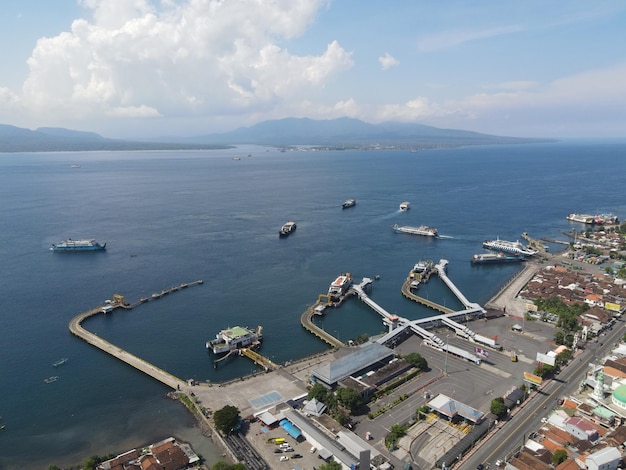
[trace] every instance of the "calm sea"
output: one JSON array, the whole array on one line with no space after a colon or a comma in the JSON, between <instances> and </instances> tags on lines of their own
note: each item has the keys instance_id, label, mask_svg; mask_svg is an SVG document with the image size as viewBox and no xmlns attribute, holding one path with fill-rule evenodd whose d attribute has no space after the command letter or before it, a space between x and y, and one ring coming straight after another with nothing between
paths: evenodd
<instances>
[{"instance_id":1,"label":"calm sea","mask_svg":"<svg viewBox=\"0 0 626 470\"><path fill-rule=\"evenodd\" d=\"M0 425L0 469L40 469L52 464L69 467L94 454L115 453L174 434L192 441L212 462L218 457L211 445L199 443L192 418L177 404L164 397L168 389L69 334L67 324L73 316L121 293L131 302L174 285L203 278L204 283L131 310L88 320L86 328L182 378L221 381L254 371L253 363L242 357L215 371L204 343L226 326L264 326L263 354L280 363L322 351L326 346L300 326L300 315L339 273L350 272L356 278L379 275L371 297L392 312L411 318L426 316L431 312L401 297L400 286L410 268L420 259L449 259L449 275L470 300L483 303L521 267L511 265L474 267L468 261L487 238L519 239L524 230L533 236L566 239L562 232L583 227L565 220L568 212L610 212L625 218L624 185L626 142L563 142L546 144L458 148L416 152L385 151L284 152L257 147L215 151L17 154L0 154L0 354ZM352 300L322 320L325 329L343 340L383 331L380 319L363 304ZM94 238L108 245L104 253L58 254L48 251L51 244L66 238ZM391 224L436 226L444 237L436 240L393 233ZM453 308L461 306L435 278L421 290L422 295ZM278 228L289 219L297 220L297 232L286 239L278 239ZM358 200L355 208L341 210L341 203L349 197ZM408 199L412 210L399 213L398 204ZM66 356L69 363L55 369L51 363ZM56 383L44 384L45 377L59 375Z\"/></svg>"}]
</instances>

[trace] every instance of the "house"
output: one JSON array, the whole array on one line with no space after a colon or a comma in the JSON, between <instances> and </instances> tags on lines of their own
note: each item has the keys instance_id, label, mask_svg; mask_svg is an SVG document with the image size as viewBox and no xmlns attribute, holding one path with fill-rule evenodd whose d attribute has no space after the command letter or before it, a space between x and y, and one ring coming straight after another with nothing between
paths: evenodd
<instances>
[{"instance_id":1,"label":"house","mask_svg":"<svg viewBox=\"0 0 626 470\"><path fill-rule=\"evenodd\" d=\"M582 440L586 440L594 442L598 439L599 436L598 431L592 424L585 420L577 417L573 417L566 421L566 425L565 428L568 433L577 438Z\"/></svg>"},{"instance_id":2,"label":"house","mask_svg":"<svg viewBox=\"0 0 626 470\"><path fill-rule=\"evenodd\" d=\"M616 447L607 447L586 457L586 464L587 470L616 470L619 466L621 462L621 453Z\"/></svg>"}]
</instances>

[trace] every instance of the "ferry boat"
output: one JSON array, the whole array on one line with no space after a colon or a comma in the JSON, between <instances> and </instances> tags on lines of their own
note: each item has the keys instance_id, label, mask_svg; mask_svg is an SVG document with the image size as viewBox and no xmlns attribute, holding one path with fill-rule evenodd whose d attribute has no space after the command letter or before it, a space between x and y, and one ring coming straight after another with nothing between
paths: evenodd
<instances>
[{"instance_id":1,"label":"ferry boat","mask_svg":"<svg viewBox=\"0 0 626 470\"><path fill-rule=\"evenodd\" d=\"M296 229L296 222L294 221L288 221L288 222L284 224L281 228L279 232L279 237L285 237L289 235L295 231Z\"/></svg>"},{"instance_id":2,"label":"ferry boat","mask_svg":"<svg viewBox=\"0 0 626 470\"><path fill-rule=\"evenodd\" d=\"M517 262L524 261L527 259L522 256L510 255L501 252L497 253L482 253L473 255L470 261L473 264L489 264L494 263Z\"/></svg>"},{"instance_id":3,"label":"ferry boat","mask_svg":"<svg viewBox=\"0 0 626 470\"><path fill-rule=\"evenodd\" d=\"M98 243L95 239L80 239L74 240L70 239L65 240L58 244L52 244L50 249L55 252L71 252L94 251L101 251L106 249L106 243L102 244Z\"/></svg>"},{"instance_id":4,"label":"ferry boat","mask_svg":"<svg viewBox=\"0 0 626 470\"><path fill-rule=\"evenodd\" d=\"M352 207L356 205L356 200L354 199L348 199L342 204L342 208L344 209Z\"/></svg>"},{"instance_id":5,"label":"ferry boat","mask_svg":"<svg viewBox=\"0 0 626 470\"><path fill-rule=\"evenodd\" d=\"M533 250L518 241L513 242L504 240L497 239L495 240L485 240L483 243L483 247L490 250L495 251L501 252L506 254L510 254L522 256L532 256L538 253L536 250Z\"/></svg>"},{"instance_id":6,"label":"ferry boat","mask_svg":"<svg viewBox=\"0 0 626 470\"><path fill-rule=\"evenodd\" d=\"M262 327L259 326L256 331L250 329L246 327L237 326L220 331L217 335L215 339L206 342L206 347L211 350L215 354L221 354L262 342Z\"/></svg>"},{"instance_id":7,"label":"ferry boat","mask_svg":"<svg viewBox=\"0 0 626 470\"><path fill-rule=\"evenodd\" d=\"M68 362L69 359L66 357L60 359L51 364L54 365L52 366L56 367L60 366Z\"/></svg>"},{"instance_id":8,"label":"ferry boat","mask_svg":"<svg viewBox=\"0 0 626 470\"><path fill-rule=\"evenodd\" d=\"M433 261L429 260L423 261L425 260L419 260L414 266L412 270L413 273L425 273L431 270L433 270L432 269L434 265Z\"/></svg>"},{"instance_id":9,"label":"ferry boat","mask_svg":"<svg viewBox=\"0 0 626 470\"><path fill-rule=\"evenodd\" d=\"M48 384L56 381L60 378L57 376L52 376L45 379L44 378L44 382Z\"/></svg>"},{"instance_id":10,"label":"ferry boat","mask_svg":"<svg viewBox=\"0 0 626 470\"><path fill-rule=\"evenodd\" d=\"M410 202L406 201L405 201L401 203L399 207L400 211L408 211L410 208Z\"/></svg>"},{"instance_id":11,"label":"ferry boat","mask_svg":"<svg viewBox=\"0 0 626 470\"><path fill-rule=\"evenodd\" d=\"M397 233L403 233L417 235L433 237L438 237L438 229L433 227L425 226L427 225L422 225L418 227L404 226L400 226L396 224L391 227Z\"/></svg>"},{"instance_id":12,"label":"ferry boat","mask_svg":"<svg viewBox=\"0 0 626 470\"><path fill-rule=\"evenodd\" d=\"M594 224L594 216L587 214L582 214L572 213L567 216L567 220L581 223L590 224Z\"/></svg>"},{"instance_id":13,"label":"ferry boat","mask_svg":"<svg viewBox=\"0 0 626 470\"><path fill-rule=\"evenodd\" d=\"M347 292L352 283L352 277L350 273L345 274L341 274L331 283L328 291L328 295L332 301L337 301L343 295Z\"/></svg>"}]
</instances>

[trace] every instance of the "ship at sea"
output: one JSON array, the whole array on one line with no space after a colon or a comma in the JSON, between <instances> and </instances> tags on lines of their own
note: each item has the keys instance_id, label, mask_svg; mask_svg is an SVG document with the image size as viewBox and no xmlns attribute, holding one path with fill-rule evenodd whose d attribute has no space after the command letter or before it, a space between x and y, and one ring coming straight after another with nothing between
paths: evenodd
<instances>
[{"instance_id":1,"label":"ship at sea","mask_svg":"<svg viewBox=\"0 0 626 470\"><path fill-rule=\"evenodd\" d=\"M400 211L408 211L410 208L410 202L408 201L403 201L399 206Z\"/></svg>"},{"instance_id":2,"label":"ship at sea","mask_svg":"<svg viewBox=\"0 0 626 470\"><path fill-rule=\"evenodd\" d=\"M343 201L342 208L344 209L352 207L356 205L356 200L351 198L352 199L347 199L344 203Z\"/></svg>"},{"instance_id":3,"label":"ship at sea","mask_svg":"<svg viewBox=\"0 0 626 470\"><path fill-rule=\"evenodd\" d=\"M57 244L52 244L50 249L55 252L72 252L95 251L101 251L106 249L106 243L103 244L99 243L94 239L80 239L74 240L70 238L61 242Z\"/></svg>"},{"instance_id":4,"label":"ship at sea","mask_svg":"<svg viewBox=\"0 0 626 470\"><path fill-rule=\"evenodd\" d=\"M531 249L525 245L518 241L513 242L504 240L497 239L495 240L485 240L483 243L483 248L498 252L526 257L527 256L532 256L538 253L537 251Z\"/></svg>"},{"instance_id":5,"label":"ship at sea","mask_svg":"<svg viewBox=\"0 0 626 470\"><path fill-rule=\"evenodd\" d=\"M252 345L256 345L262 341L262 327L258 326L256 331L245 327L237 326L220 331L217 335L215 339L206 342L206 347L211 350L215 355L220 354L227 353L236 349L247 347Z\"/></svg>"},{"instance_id":6,"label":"ship at sea","mask_svg":"<svg viewBox=\"0 0 626 470\"><path fill-rule=\"evenodd\" d=\"M51 364L55 367L58 367L68 362L69 359L66 357L65 357L58 360Z\"/></svg>"},{"instance_id":7,"label":"ship at sea","mask_svg":"<svg viewBox=\"0 0 626 470\"><path fill-rule=\"evenodd\" d=\"M423 225L417 227L405 226L400 226L396 224L391 227L397 233L403 233L417 235L433 237L438 237L438 229L436 228Z\"/></svg>"},{"instance_id":8,"label":"ship at sea","mask_svg":"<svg viewBox=\"0 0 626 470\"><path fill-rule=\"evenodd\" d=\"M518 262L527 260L525 257L500 252L498 253L481 253L473 255L470 261L473 264L487 264L497 263Z\"/></svg>"},{"instance_id":9,"label":"ship at sea","mask_svg":"<svg viewBox=\"0 0 626 470\"><path fill-rule=\"evenodd\" d=\"M352 277L350 273L346 273L338 276L331 284L328 291L328 295L332 301L338 301L348 290L352 283Z\"/></svg>"},{"instance_id":10,"label":"ship at sea","mask_svg":"<svg viewBox=\"0 0 626 470\"><path fill-rule=\"evenodd\" d=\"M279 232L279 237L286 237L292 233L296 230L296 222L294 221L288 221L288 222L284 224L281 228Z\"/></svg>"}]
</instances>

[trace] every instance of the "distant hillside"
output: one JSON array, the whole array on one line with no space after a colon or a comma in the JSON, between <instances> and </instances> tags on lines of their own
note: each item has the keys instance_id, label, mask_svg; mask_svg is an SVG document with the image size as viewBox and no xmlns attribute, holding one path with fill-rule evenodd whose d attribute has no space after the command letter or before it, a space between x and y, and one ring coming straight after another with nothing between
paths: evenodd
<instances>
[{"instance_id":1,"label":"distant hillside","mask_svg":"<svg viewBox=\"0 0 626 470\"><path fill-rule=\"evenodd\" d=\"M250 127L240 128L230 132L198 136L183 140L188 142L205 143L254 144L282 146L289 145L348 146L371 145L423 146L522 143L534 142L538 140L483 134L469 131L439 128L417 124L387 122L379 124L370 124L356 119L342 118L331 120L314 120L306 118L285 118L287 119L265 121Z\"/></svg>"},{"instance_id":2,"label":"distant hillside","mask_svg":"<svg viewBox=\"0 0 626 470\"><path fill-rule=\"evenodd\" d=\"M356 119L344 118L329 120L314 120L306 118L285 118L287 119L265 121L250 127L244 127L229 132L203 135L194 137L171 137L146 141L133 141L109 139L95 133L45 127L33 130L0 124L0 152L88 151L95 150L159 150L223 148L241 144L269 145L278 147L304 145L340 148L371 146L387 146L421 148L449 146L524 143L543 141L547 139L529 139L483 134L464 130L444 129L418 124L387 122L379 124L370 124Z\"/></svg>"},{"instance_id":3,"label":"distant hillside","mask_svg":"<svg viewBox=\"0 0 626 470\"><path fill-rule=\"evenodd\" d=\"M212 144L190 143L173 143L129 141L104 138L98 134L90 132L75 131L61 128L40 128L35 131L8 125L0 125L0 152L38 152L61 151L138 150L162 150L212 148L224 148L224 146L217 146Z\"/></svg>"}]
</instances>

